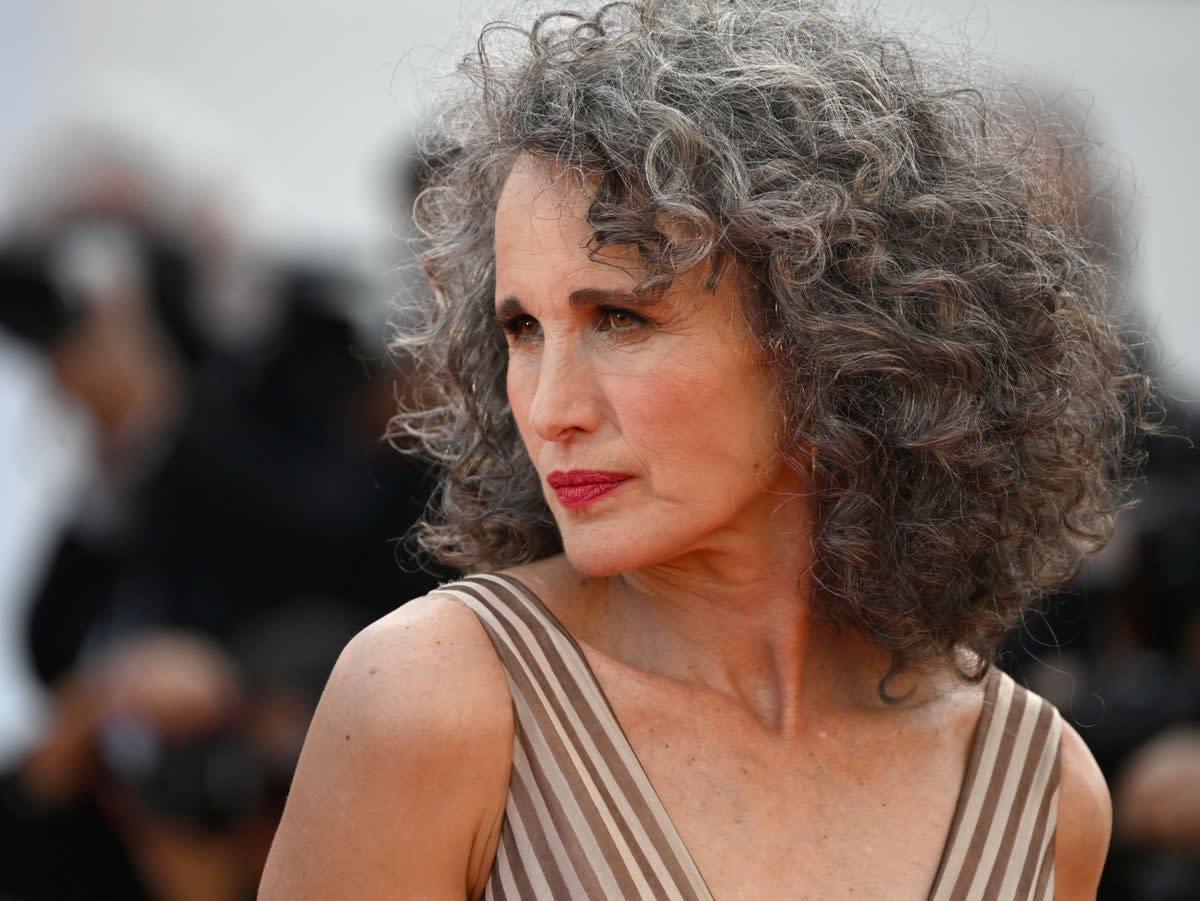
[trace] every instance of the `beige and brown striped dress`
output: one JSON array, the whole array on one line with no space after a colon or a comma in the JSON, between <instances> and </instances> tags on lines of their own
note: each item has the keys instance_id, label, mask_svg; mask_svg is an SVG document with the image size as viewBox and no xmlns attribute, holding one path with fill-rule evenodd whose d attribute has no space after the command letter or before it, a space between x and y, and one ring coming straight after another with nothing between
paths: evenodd
<instances>
[{"instance_id":1,"label":"beige and brown striped dress","mask_svg":"<svg viewBox=\"0 0 1200 901\"><path fill-rule=\"evenodd\" d=\"M710 892L642 768L577 643L529 589L512 577L480 574L439 589L458 598L478 616L495 647L507 675L515 716L514 758L500 842L484 898L506 901L513 899L712 899ZM1054 708L995 669L987 684L984 703L946 846L929 897L930 901L1053 898L1060 720Z\"/></svg>"}]
</instances>

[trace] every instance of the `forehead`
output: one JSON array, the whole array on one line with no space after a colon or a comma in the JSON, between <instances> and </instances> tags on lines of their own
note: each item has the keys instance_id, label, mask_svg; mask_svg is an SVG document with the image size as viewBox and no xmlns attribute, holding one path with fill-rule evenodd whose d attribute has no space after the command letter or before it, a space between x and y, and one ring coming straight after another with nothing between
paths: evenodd
<instances>
[{"instance_id":1,"label":"forehead","mask_svg":"<svg viewBox=\"0 0 1200 901\"><path fill-rule=\"evenodd\" d=\"M524 154L516 159L502 187L495 214L495 255L497 296L547 290L555 294L568 292L573 288L608 288L626 290L634 288L647 274L646 266L632 243L593 247L593 231L586 219L596 190L597 178L579 169L570 168L551 160ZM713 259L679 273L656 299L673 306L685 298L697 299L717 293L709 282ZM719 281L736 293L741 279L740 266L728 267Z\"/></svg>"},{"instance_id":2,"label":"forehead","mask_svg":"<svg viewBox=\"0 0 1200 901\"><path fill-rule=\"evenodd\" d=\"M500 278L517 270L535 266L549 269L558 265L607 270L623 282L640 278L645 271L634 249L626 245L592 249L592 230L586 221L595 191L595 179L576 169L528 155L517 158L505 181L496 205L495 234L496 270Z\"/></svg>"},{"instance_id":3,"label":"forehead","mask_svg":"<svg viewBox=\"0 0 1200 901\"><path fill-rule=\"evenodd\" d=\"M510 218L516 215L532 215L542 221L569 220L584 220L595 190L595 180L578 169L570 168L556 162L527 154L522 154L516 158L503 184L496 211L497 218Z\"/></svg>"}]
</instances>

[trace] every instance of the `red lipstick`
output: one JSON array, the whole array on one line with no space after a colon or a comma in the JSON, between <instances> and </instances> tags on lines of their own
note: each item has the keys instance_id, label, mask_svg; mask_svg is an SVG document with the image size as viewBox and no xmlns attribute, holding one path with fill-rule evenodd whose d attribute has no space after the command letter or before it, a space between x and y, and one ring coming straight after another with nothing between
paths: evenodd
<instances>
[{"instance_id":1,"label":"red lipstick","mask_svg":"<svg viewBox=\"0 0 1200 901\"><path fill-rule=\"evenodd\" d=\"M568 471L553 471L547 477L547 482L554 491L560 504L567 509L581 509L601 497L613 491L630 478L629 474L614 472L576 469Z\"/></svg>"}]
</instances>

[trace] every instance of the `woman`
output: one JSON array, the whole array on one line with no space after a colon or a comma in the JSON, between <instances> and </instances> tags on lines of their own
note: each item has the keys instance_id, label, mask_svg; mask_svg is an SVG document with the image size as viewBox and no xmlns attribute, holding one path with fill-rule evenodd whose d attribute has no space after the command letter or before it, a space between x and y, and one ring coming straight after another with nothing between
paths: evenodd
<instances>
[{"instance_id":1,"label":"woman","mask_svg":"<svg viewBox=\"0 0 1200 901\"><path fill-rule=\"evenodd\" d=\"M421 538L443 562L485 572L407 604L363 633L344 651L313 724L262 886L265 898L1092 898L1109 836L1107 789L1080 738L1043 702L988 666L996 642L1032 599L1067 577L1111 532L1131 402L1144 392L1100 306L1102 280L1054 209L1054 189L1025 137L894 39L823 4L793 0L644 0L487 32L469 72L474 88L441 118L441 165L418 203L432 292L423 330L400 338L429 378L428 404L396 421L446 468L437 511Z\"/></svg>"}]
</instances>

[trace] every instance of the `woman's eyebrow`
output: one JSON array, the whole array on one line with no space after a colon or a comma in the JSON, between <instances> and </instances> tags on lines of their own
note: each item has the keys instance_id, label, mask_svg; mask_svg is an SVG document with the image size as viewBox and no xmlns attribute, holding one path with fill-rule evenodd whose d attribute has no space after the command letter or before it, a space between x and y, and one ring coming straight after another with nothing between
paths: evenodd
<instances>
[{"instance_id":1,"label":"woman's eyebrow","mask_svg":"<svg viewBox=\"0 0 1200 901\"><path fill-rule=\"evenodd\" d=\"M653 294L637 294L630 290L591 288L582 288L571 292L568 298L569 305L574 308L592 306L616 306L643 307L656 303L661 299L659 295Z\"/></svg>"},{"instance_id":2,"label":"woman's eyebrow","mask_svg":"<svg viewBox=\"0 0 1200 901\"><path fill-rule=\"evenodd\" d=\"M519 300L516 297L508 296L497 305L495 312L496 319L502 322L525 312Z\"/></svg>"},{"instance_id":3,"label":"woman's eyebrow","mask_svg":"<svg viewBox=\"0 0 1200 901\"><path fill-rule=\"evenodd\" d=\"M569 305L575 309L596 306L646 307L662 301L659 294L638 294L632 291L619 289L582 288L571 292L568 298ZM496 317L501 320L523 313L524 309L518 298L510 295L499 302L496 307Z\"/></svg>"}]
</instances>

